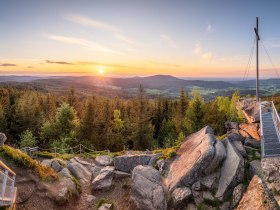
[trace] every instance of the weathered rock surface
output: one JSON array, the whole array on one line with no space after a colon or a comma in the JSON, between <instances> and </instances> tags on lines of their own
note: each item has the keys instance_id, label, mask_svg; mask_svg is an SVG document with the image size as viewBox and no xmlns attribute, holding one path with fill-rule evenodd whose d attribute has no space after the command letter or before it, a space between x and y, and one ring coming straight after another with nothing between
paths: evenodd
<instances>
[{"instance_id":1,"label":"weathered rock surface","mask_svg":"<svg viewBox=\"0 0 280 210\"><path fill-rule=\"evenodd\" d=\"M215 199L211 192L207 191L204 191L202 194L203 200L210 201L214 201Z\"/></svg>"},{"instance_id":2,"label":"weathered rock surface","mask_svg":"<svg viewBox=\"0 0 280 210\"><path fill-rule=\"evenodd\" d=\"M216 190L216 189L218 185L220 176L220 172L218 171L216 172L215 172L201 179L200 182L202 186L203 187L210 191L212 191Z\"/></svg>"},{"instance_id":3,"label":"weathered rock surface","mask_svg":"<svg viewBox=\"0 0 280 210\"><path fill-rule=\"evenodd\" d=\"M5 134L0 132L0 146L3 146L5 142L7 139L6 135Z\"/></svg>"},{"instance_id":4,"label":"weathered rock surface","mask_svg":"<svg viewBox=\"0 0 280 210\"><path fill-rule=\"evenodd\" d=\"M54 200L60 205L64 204L69 201L69 199L74 195L78 195L79 193L74 182L73 182L71 178L62 177L64 178L60 179L58 183L57 184L57 188L53 189L51 189L51 193Z\"/></svg>"},{"instance_id":5,"label":"weathered rock surface","mask_svg":"<svg viewBox=\"0 0 280 210\"><path fill-rule=\"evenodd\" d=\"M248 122L252 123L259 122L260 118L259 113L259 103L254 99L240 99L237 104L237 108L241 110L243 110L242 111Z\"/></svg>"},{"instance_id":6,"label":"weathered rock surface","mask_svg":"<svg viewBox=\"0 0 280 210\"><path fill-rule=\"evenodd\" d=\"M224 162L223 163L221 170L221 176L219 181L218 190L216 193L215 198L216 196L219 200L223 200L227 197L232 193L235 186L236 186L243 181L244 173L244 160L243 158L229 140L225 140L226 146L227 156Z\"/></svg>"},{"instance_id":7,"label":"weathered rock surface","mask_svg":"<svg viewBox=\"0 0 280 210\"><path fill-rule=\"evenodd\" d=\"M207 126L196 133L187 138L185 142L181 146L177 153L181 155L171 164L170 169L166 183L170 191L173 191L175 188L183 186L190 186L204 174L213 172L223 159L225 155L225 152L223 144L219 144L222 142L217 141L214 135L209 133L213 132L211 128Z\"/></svg>"},{"instance_id":8,"label":"weathered rock surface","mask_svg":"<svg viewBox=\"0 0 280 210\"><path fill-rule=\"evenodd\" d=\"M93 167L91 173L92 171L92 178L91 176L92 180L99 175L99 174L102 169L103 168L99 166L95 166Z\"/></svg>"},{"instance_id":9,"label":"weathered rock surface","mask_svg":"<svg viewBox=\"0 0 280 210\"><path fill-rule=\"evenodd\" d=\"M104 203L97 209L100 210L112 210L113 208L113 204L105 203Z\"/></svg>"},{"instance_id":10,"label":"weathered rock surface","mask_svg":"<svg viewBox=\"0 0 280 210\"><path fill-rule=\"evenodd\" d=\"M244 146L252 147L256 149L257 149L261 147L260 142L253 139L246 139L244 143Z\"/></svg>"},{"instance_id":11,"label":"weathered rock surface","mask_svg":"<svg viewBox=\"0 0 280 210\"><path fill-rule=\"evenodd\" d=\"M227 130L238 129L239 129L239 126L237 122L232 122L228 121L226 122L225 123L225 127Z\"/></svg>"},{"instance_id":12,"label":"weathered rock surface","mask_svg":"<svg viewBox=\"0 0 280 210\"><path fill-rule=\"evenodd\" d=\"M89 182L91 178L91 173L85 166L74 160L73 160L69 162L68 167L67 167L72 174L82 182L85 183Z\"/></svg>"},{"instance_id":13,"label":"weathered rock surface","mask_svg":"<svg viewBox=\"0 0 280 210\"><path fill-rule=\"evenodd\" d=\"M129 177L131 176L131 174L124 172L115 170L114 173L114 177L115 179L119 179Z\"/></svg>"},{"instance_id":14,"label":"weathered rock surface","mask_svg":"<svg viewBox=\"0 0 280 210\"><path fill-rule=\"evenodd\" d=\"M164 189L161 183L161 179L159 171L150 166L144 166L140 165L136 167L135 167L132 173L132 179L131 196L130 198L139 209L152 210L166 210L167 208L167 204Z\"/></svg>"},{"instance_id":15,"label":"weathered rock surface","mask_svg":"<svg viewBox=\"0 0 280 210\"><path fill-rule=\"evenodd\" d=\"M41 163L41 165L49 167L51 167L52 160L50 159L44 159Z\"/></svg>"},{"instance_id":16,"label":"weathered rock surface","mask_svg":"<svg viewBox=\"0 0 280 210\"><path fill-rule=\"evenodd\" d=\"M104 167L100 172L99 175L94 178L92 182L92 190L107 190L111 187L114 175L114 167L110 166L106 166L108 167Z\"/></svg>"},{"instance_id":17,"label":"weathered rock surface","mask_svg":"<svg viewBox=\"0 0 280 210\"><path fill-rule=\"evenodd\" d=\"M54 171L58 173L59 172L63 169L65 165L62 163L62 160L54 159L53 159L51 163L51 167L55 170Z\"/></svg>"},{"instance_id":18,"label":"weathered rock surface","mask_svg":"<svg viewBox=\"0 0 280 210\"><path fill-rule=\"evenodd\" d=\"M232 141L232 143L241 155L245 158L247 157L247 153L242 143L243 142L237 141Z\"/></svg>"},{"instance_id":19,"label":"weathered rock surface","mask_svg":"<svg viewBox=\"0 0 280 210\"><path fill-rule=\"evenodd\" d=\"M245 138L250 138L251 137L247 132L243 130L239 130L240 135L244 137Z\"/></svg>"},{"instance_id":20,"label":"weathered rock surface","mask_svg":"<svg viewBox=\"0 0 280 210\"><path fill-rule=\"evenodd\" d=\"M259 141L260 141L260 136L258 131L259 127L259 124L255 123L246 124L244 123L239 125L240 129L245 131L246 132L253 138Z\"/></svg>"},{"instance_id":21,"label":"weathered rock surface","mask_svg":"<svg viewBox=\"0 0 280 210\"><path fill-rule=\"evenodd\" d=\"M103 156L98 156L95 158L95 162L96 161L98 165L103 166L112 166L113 164L113 159L108 155L101 155Z\"/></svg>"},{"instance_id":22,"label":"weathered rock surface","mask_svg":"<svg viewBox=\"0 0 280 210\"><path fill-rule=\"evenodd\" d=\"M67 169L69 168L63 168L58 174L63 177L68 178L72 178L72 176L69 170Z\"/></svg>"},{"instance_id":23,"label":"weathered rock surface","mask_svg":"<svg viewBox=\"0 0 280 210\"><path fill-rule=\"evenodd\" d=\"M263 185L262 181L259 177L255 175L251 181L247 189L238 205L237 210L246 210L250 209L259 210L271 210L278 209L275 204L270 198L268 193L265 189Z\"/></svg>"},{"instance_id":24,"label":"weathered rock surface","mask_svg":"<svg viewBox=\"0 0 280 210\"><path fill-rule=\"evenodd\" d=\"M158 154L141 154L139 155L127 155L119 156L114 158L114 165L116 170L123 171L129 173L137 166L140 165L152 165L156 162L156 158L153 157L158 157ZM152 159L155 162L151 162Z\"/></svg>"},{"instance_id":25,"label":"weathered rock surface","mask_svg":"<svg viewBox=\"0 0 280 210\"><path fill-rule=\"evenodd\" d=\"M261 161L259 160L254 160L250 162L249 165L249 171L251 176L258 175L259 177L263 177L263 172L261 166Z\"/></svg>"},{"instance_id":26,"label":"weathered rock surface","mask_svg":"<svg viewBox=\"0 0 280 210\"><path fill-rule=\"evenodd\" d=\"M181 205L184 201L185 202L191 197L192 193L190 188L186 187L182 187L180 188L176 188L172 193L172 197L174 205L177 206Z\"/></svg>"},{"instance_id":27,"label":"weathered rock surface","mask_svg":"<svg viewBox=\"0 0 280 210\"><path fill-rule=\"evenodd\" d=\"M245 190L245 185L241 183L242 184L237 185L234 189L233 194L233 198L232 205L235 206L238 204L242 197Z\"/></svg>"}]
</instances>

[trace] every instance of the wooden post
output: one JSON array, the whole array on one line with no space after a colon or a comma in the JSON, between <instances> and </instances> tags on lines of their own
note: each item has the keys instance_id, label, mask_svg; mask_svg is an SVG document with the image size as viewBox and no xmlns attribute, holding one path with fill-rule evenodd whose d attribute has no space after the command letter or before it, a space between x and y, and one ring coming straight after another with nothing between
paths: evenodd
<instances>
[{"instance_id":1,"label":"wooden post","mask_svg":"<svg viewBox=\"0 0 280 210\"><path fill-rule=\"evenodd\" d=\"M79 145L80 147L80 156L82 152L81 144Z\"/></svg>"}]
</instances>

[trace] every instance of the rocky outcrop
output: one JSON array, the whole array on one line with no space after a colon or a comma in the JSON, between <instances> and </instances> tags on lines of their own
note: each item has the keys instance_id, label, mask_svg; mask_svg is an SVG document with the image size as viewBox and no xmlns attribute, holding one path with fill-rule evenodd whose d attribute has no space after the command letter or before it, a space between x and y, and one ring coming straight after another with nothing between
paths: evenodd
<instances>
[{"instance_id":1,"label":"rocky outcrop","mask_svg":"<svg viewBox=\"0 0 280 210\"><path fill-rule=\"evenodd\" d=\"M247 99L240 99L237 104L237 108L242 111L248 122L251 123L259 122L260 121L259 110L259 103L254 99L249 98Z\"/></svg>"},{"instance_id":2,"label":"rocky outcrop","mask_svg":"<svg viewBox=\"0 0 280 210\"><path fill-rule=\"evenodd\" d=\"M232 143L241 155L245 158L247 157L247 153L242 143L243 142L237 141L232 141Z\"/></svg>"},{"instance_id":3,"label":"rocky outcrop","mask_svg":"<svg viewBox=\"0 0 280 210\"><path fill-rule=\"evenodd\" d=\"M0 146L3 146L5 142L7 139L6 135L5 134L0 132Z\"/></svg>"},{"instance_id":4,"label":"rocky outcrop","mask_svg":"<svg viewBox=\"0 0 280 210\"><path fill-rule=\"evenodd\" d=\"M95 162L96 161L98 165L103 166L112 166L113 164L113 159L108 155L101 155L103 156L98 156L95 158Z\"/></svg>"},{"instance_id":5,"label":"rocky outcrop","mask_svg":"<svg viewBox=\"0 0 280 210\"><path fill-rule=\"evenodd\" d=\"M106 166L108 167L105 167L100 171L99 175L94 178L91 184L93 192L95 190L107 190L111 187L114 175L114 167L110 166Z\"/></svg>"},{"instance_id":6,"label":"rocky outcrop","mask_svg":"<svg viewBox=\"0 0 280 210\"><path fill-rule=\"evenodd\" d=\"M261 147L261 146L260 142L253 139L246 139L244 143L244 146L251 147L257 149Z\"/></svg>"},{"instance_id":7,"label":"rocky outcrop","mask_svg":"<svg viewBox=\"0 0 280 210\"><path fill-rule=\"evenodd\" d=\"M263 210L271 210L278 209L278 208L275 204L270 198L268 192L266 191L262 181L259 177L255 175L251 181L247 189L238 205L237 210L246 210L250 209Z\"/></svg>"},{"instance_id":8,"label":"rocky outcrop","mask_svg":"<svg viewBox=\"0 0 280 210\"><path fill-rule=\"evenodd\" d=\"M239 125L240 129L244 131L249 134L252 138L257 140L260 141L260 136L258 131L259 129L259 124L257 123L252 123L248 124L242 123L244 124Z\"/></svg>"},{"instance_id":9,"label":"rocky outcrop","mask_svg":"<svg viewBox=\"0 0 280 210\"><path fill-rule=\"evenodd\" d=\"M177 153L181 155L171 164L170 169L166 183L170 191L173 191L175 188L183 186L191 186L199 178L205 174L213 172L222 161L225 156L225 150L223 144L216 139L211 128L207 126L196 133L187 138L185 142L181 146Z\"/></svg>"},{"instance_id":10,"label":"rocky outcrop","mask_svg":"<svg viewBox=\"0 0 280 210\"><path fill-rule=\"evenodd\" d=\"M133 169L132 174L131 199L131 200L139 209L152 210L158 209L159 210L166 210L167 208L167 204L163 186L162 187L161 181L161 177L159 171L150 166L145 166L139 165Z\"/></svg>"},{"instance_id":11,"label":"rocky outcrop","mask_svg":"<svg viewBox=\"0 0 280 210\"><path fill-rule=\"evenodd\" d=\"M219 200L223 200L229 196L233 191L234 187L236 186L243 181L244 173L244 160L237 150L233 145L227 138L225 141L224 139L226 146L227 156L224 162L223 163L221 170L221 176L219 181L218 190L215 195Z\"/></svg>"},{"instance_id":12,"label":"rocky outcrop","mask_svg":"<svg viewBox=\"0 0 280 210\"><path fill-rule=\"evenodd\" d=\"M138 155L127 155L119 156L114 158L114 163L115 169L121 171L129 173L137 166L140 165L150 165L150 166L155 164L158 156L160 155L158 154L142 154Z\"/></svg>"}]
</instances>

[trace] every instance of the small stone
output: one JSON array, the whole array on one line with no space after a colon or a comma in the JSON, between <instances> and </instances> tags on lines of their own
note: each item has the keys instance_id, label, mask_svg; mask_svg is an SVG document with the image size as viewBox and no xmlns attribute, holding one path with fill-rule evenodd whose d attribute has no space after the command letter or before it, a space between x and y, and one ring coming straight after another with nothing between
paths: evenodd
<instances>
[{"instance_id":1,"label":"small stone","mask_svg":"<svg viewBox=\"0 0 280 210\"><path fill-rule=\"evenodd\" d=\"M0 132L0 146L3 146L5 142L7 139L6 135L5 134Z\"/></svg>"},{"instance_id":2,"label":"small stone","mask_svg":"<svg viewBox=\"0 0 280 210\"><path fill-rule=\"evenodd\" d=\"M113 209L113 204L105 203L104 203L97 209L100 210L109 210Z\"/></svg>"},{"instance_id":3,"label":"small stone","mask_svg":"<svg viewBox=\"0 0 280 210\"><path fill-rule=\"evenodd\" d=\"M207 191L204 191L202 195L203 199L206 200L214 201L215 199L211 192Z\"/></svg>"},{"instance_id":4,"label":"small stone","mask_svg":"<svg viewBox=\"0 0 280 210\"><path fill-rule=\"evenodd\" d=\"M106 155L101 155L103 156L98 156L95 158L95 162L96 161L98 165L103 166L112 166L113 164L113 160L110 156Z\"/></svg>"},{"instance_id":5,"label":"small stone","mask_svg":"<svg viewBox=\"0 0 280 210\"><path fill-rule=\"evenodd\" d=\"M89 203L95 200L97 198L95 196L91 195L86 195L86 201Z\"/></svg>"},{"instance_id":6,"label":"small stone","mask_svg":"<svg viewBox=\"0 0 280 210\"><path fill-rule=\"evenodd\" d=\"M180 187L182 188L177 188L173 191L172 195L173 201L176 206L179 205L189 199L192 194L191 190L189 188L185 187Z\"/></svg>"},{"instance_id":7,"label":"small stone","mask_svg":"<svg viewBox=\"0 0 280 210\"><path fill-rule=\"evenodd\" d=\"M195 182L192 186L192 190L199 191L201 190L201 183L202 182L199 181Z\"/></svg>"}]
</instances>

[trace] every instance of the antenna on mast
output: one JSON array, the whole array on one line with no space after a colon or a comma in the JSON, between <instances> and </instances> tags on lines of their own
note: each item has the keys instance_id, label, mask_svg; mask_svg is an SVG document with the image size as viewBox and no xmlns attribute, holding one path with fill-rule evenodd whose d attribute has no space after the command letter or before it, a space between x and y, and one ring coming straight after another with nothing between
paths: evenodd
<instances>
[{"instance_id":1,"label":"antenna on mast","mask_svg":"<svg viewBox=\"0 0 280 210\"><path fill-rule=\"evenodd\" d=\"M256 17L256 27L254 29L256 36L256 77L257 75L256 80L256 100L259 101L259 48L258 50L259 46L259 41L260 39L258 31L258 17Z\"/></svg>"}]
</instances>

